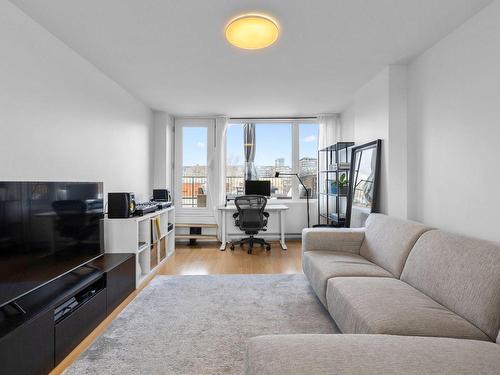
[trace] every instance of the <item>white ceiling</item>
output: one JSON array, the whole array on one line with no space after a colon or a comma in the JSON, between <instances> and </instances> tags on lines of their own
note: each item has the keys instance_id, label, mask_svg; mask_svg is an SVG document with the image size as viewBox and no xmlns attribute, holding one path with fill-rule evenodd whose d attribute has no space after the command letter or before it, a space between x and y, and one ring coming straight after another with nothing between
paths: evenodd
<instances>
[{"instance_id":1,"label":"white ceiling","mask_svg":"<svg viewBox=\"0 0 500 375\"><path fill-rule=\"evenodd\" d=\"M388 64L407 61L436 42L488 4L490 0L212 0L11 0L22 10L150 107L179 115L204 115L215 114L269 116L339 112L350 102L356 89ZM224 26L233 16L250 11L269 13L279 21L282 32L278 42L267 49L256 51L238 50L224 40Z\"/></svg>"}]
</instances>

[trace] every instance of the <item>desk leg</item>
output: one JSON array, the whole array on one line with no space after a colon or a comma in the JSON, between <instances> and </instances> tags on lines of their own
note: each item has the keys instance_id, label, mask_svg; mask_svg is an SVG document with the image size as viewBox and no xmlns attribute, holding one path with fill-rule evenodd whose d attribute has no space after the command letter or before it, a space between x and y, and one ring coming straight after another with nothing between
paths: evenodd
<instances>
[{"instance_id":1,"label":"desk leg","mask_svg":"<svg viewBox=\"0 0 500 375\"><path fill-rule=\"evenodd\" d=\"M284 214L285 210L280 210L279 216L280 226L280 244L283 250L287 250L287 247L285 243L285 225Z\"/></svg>"},{"instance_id":2,"label":"desk leg","mask_svg":"<svg viewBox=\"0 0 500 375\"><path fill-rule=\"evenodd\" d=\"M225 210L221 210L221 214L222 218L221 222L222 227L221 228L221 240L222 242L220 248L221 251L224 251L226 248L227 241L226 236L226 212Z\"/></svg>"}]
</instances>

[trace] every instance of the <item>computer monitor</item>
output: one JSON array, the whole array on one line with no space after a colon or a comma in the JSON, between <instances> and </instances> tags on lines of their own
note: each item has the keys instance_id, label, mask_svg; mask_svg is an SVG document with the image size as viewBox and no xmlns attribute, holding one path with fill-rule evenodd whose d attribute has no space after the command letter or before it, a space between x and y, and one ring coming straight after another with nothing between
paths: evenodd
<instances>
[{"instance_id":1,"label":"computer monitor","mask_svg":"<svg viewBox=\"0 0 500 375\"><path fill-rule=\"evenodd\" d=\"M246 180L245 183L245 194L248 195L260 195L268 197L272 196L271 195L271 186L270 181L250 180Z\"/></svg>"}]
</instances>

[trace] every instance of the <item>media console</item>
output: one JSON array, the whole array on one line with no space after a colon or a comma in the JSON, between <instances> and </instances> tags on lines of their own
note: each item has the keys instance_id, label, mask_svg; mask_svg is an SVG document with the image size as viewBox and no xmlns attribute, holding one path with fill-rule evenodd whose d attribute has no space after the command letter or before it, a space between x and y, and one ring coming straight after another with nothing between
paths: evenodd
<instances>
[{"instance_id":1,"label":"media console","mask_svg":"<svg viewBox=\"0 0 500 375\"><path fill-rule=\"evenodd\" d=\"M49 283L15 300L15 304L4 306L0 311L0 375L47 374L60 362L135 289L136 279L136 263L135 254L114 253L104 254Z\"/></svg>"}]
</instances>

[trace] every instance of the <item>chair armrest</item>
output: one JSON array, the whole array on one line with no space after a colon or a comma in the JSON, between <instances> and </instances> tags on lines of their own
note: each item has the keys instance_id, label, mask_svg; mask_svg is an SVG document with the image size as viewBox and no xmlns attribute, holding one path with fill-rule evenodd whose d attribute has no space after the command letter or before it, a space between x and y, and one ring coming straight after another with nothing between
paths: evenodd
<instances>
[{"instance_id":1,"label":"chair armrest","mask_svg":"<svg viewBox=\"0 0 500 375\"><path fill-rule=\"evenodd\" d=\"M307 228L302 231L302 253L309 251L338 251L359 254L360 248L364 238L365 232L364 228Z\"/></svg>"}]
</instances>

